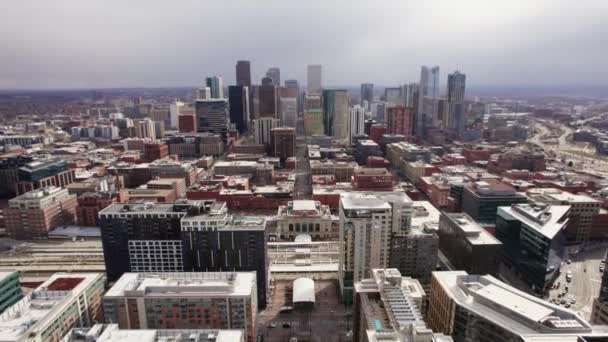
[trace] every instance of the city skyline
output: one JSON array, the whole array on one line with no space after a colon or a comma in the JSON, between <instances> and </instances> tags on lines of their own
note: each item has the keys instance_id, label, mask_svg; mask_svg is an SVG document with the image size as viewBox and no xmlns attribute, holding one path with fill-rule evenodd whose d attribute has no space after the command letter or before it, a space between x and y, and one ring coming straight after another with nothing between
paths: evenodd
<instances>
[{"instance_id":1,"label":"city skyline","mask_svg":"<svg viewBox=\"0 0 608 342\"><path fill-rule=\"evenodd\" d=\"M605 84L608 69L603 67L603 40L608 34L601 21L608 13L608 5L598 1L584 1L584 5L571 8L566 1L502 2L467 1L456 4L441 1L430 4L390 2L381 8L360 1L346 7L319 3L287 4L272 1L262 4L238 3L239 12L215 3L184 2L178 6L160 3L86 4L67 0L44 4L29 2L11 4L6 8L0 38L5 44L5 53L0 59L5 68L0 81L0 89L102 88L196 86L202 84L206 75L223 75L226 85L235 84L234 67L236 60L251 60L252 82L257 85L269 67L280 67L283 79L297 79L305 86L307 64L322 64L325 86L358 85L365 82L389 85L417 81L420 65L440 65L444 71L463 70L468 74L470 85L497 84L510 85ZM227 25L219 19L228 14L234 19L247 18L251 21L245 38L241 25ZM278 18L288 18L290 23L276 30ZM383 17L373 25L355 25L360 22ZM569 24L557 28L553 23L565 21ZM199 13L216 13L200 20ZM460 24L475 20L475 25ZM189 44L200 40L206 44ZM534 75L532 80L521 75ZM249 39L257 35L265 39Z\"/></svg>"}]
</instances>

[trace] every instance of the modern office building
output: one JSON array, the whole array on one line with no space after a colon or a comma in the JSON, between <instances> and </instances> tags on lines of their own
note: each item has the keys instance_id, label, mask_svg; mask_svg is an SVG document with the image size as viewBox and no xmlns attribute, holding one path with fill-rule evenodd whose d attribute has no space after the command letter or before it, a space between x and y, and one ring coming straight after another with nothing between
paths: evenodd
<instances>
[{"instance_id":1,"label":"modern office building","mask_svg":"<svg viewBox=\"0 0 608 342\"><path fill-rule=\"evenodd\" d=\"M251 70L250 61L244 60L239 60L236 64L236 85L241 86L249 87L252 85L251 80Z\"/></svg>"},{"instance_id":2,"label":"modern office building","mask_svg":"<svg viewBox=\"0 0 608 342\"><path fill-rule=\"evenodd\" d=\"M501 206L509 206L515 203L522 203L528 201L524 195L517 192L512 186L495 179L486 179L486 180L474 182L465 186L462 196L462 207L464 212L471 216L474 220L483 224L494 224L496 219L497 208Z\"/></svg>"},{"instance_id":3,"label":"modern office building","mask_svg":"<svg viewBox=\"0 0 608 342\"><path fill-rule=\"evenodd\" d=\"M228 86L228 97L230 117L230 122L236 126L236 128L241 134L247 131L250 120L249 88L246 86L237 86Z\"/></svg>"},{"instance_id":4,"label":"modern office building","mask_svg":"<svg viewBox=\"0 0 608 342\"><path fill-rule=\"evenodd\" d=\"M99 213L99 221L107 275L110 281L117 280L124 272L172 272L183 271L183 252L180 220L190 212L199 212L204 203L200 201L189 201L181 200L173 204L167 203L114 204L106 208Z\"/></svg>"},{"instance_id":5,"label":"modern office building","mask_svg":"<svg viewBox=\"0 0 608 342\"><path fill-rule=\"evenodd\" d=\"M502 250L502 243L483 228L469 216L463 213L449 213L443 212L440 217L438 234L439 238L439 248L455 269L464 270L473 274L497 274Z\"/></svg>"},{"instance_id":6,"label":"modern office building","mask_svg":"<svg viewBox=\"0 0 608 342\"><path fill-rule=\"evenodd\" d=\"M404 276L396 269L372 269L372 277L360 281L355 284L355 294L353 320L353 341L360 342L379 342L383 341L396 342L418 341L423 342L447 342L453 339L440 333L436 334L427 327L423 319L426 293L417 280Z\"/></svg>"},{"instance_id":7,"label":"modern office building","mask_svg":"<svg viewBox=\"0 0 608 342\"><path fill-rule=\"evenodd\" d=\"M211 329L120 329L119 324L96 324L88 328L75 328L71 330L61 342L115 342L119 341L126 342L245 342L244 330Z\"/></svg>"},{"instance_id":8,"label":"modern office building","mask_svg":"<svg viewBox=\"0 0 608 342\"><path fill-rule=\"evenodd\" d=\"M207 77L205 81L205 84L210 90L211 99L224 99L223 88L223 81L221 76L215 76Z\"/></svg>"},{"instance_id":9,"label":"modern office building","mask_svg":"<svg viewBox=\"0 0 608 342\"><path fill-rule=\"evenodd\" d=\"M518 290L489 275L469 275L463 271L433 272L427 320L433 331L451 335L455 342L475 341L484 342L494 342L563 341L603 341L607 335L600 333L594 333L592 327L580 316L574 312Z\"/></svg>"},{"instance_id":10,"label":"modern office building","mask_svg":"<svg viewBox=\"0 0 608 342\"><path fill-rule=\"evenodd\" d=\"M295 128L291 127L276 127L271 130L271 140L272 152L273 156L280 158L283 161L291 157L295 156L296 143L295 141L296 137L296 133Z\"/></svg>"},{"instance_id":11,"label":"modern office building","mask_svg":"<svg viewBox=\"0 0 608 342\"><path fill-rule=\"evenodd\" d=\"M103 305L106 322L117 323L121 329L240 329L246 332L248 342L254 342L256 337L257 305L256 276L255 272L172 272L170 273L125 273L103 297Z\"/></svg>"},{"instance_id":12,"label":"modern office building","mask_svg":"<svg viewBox=\"0 0 608 342\"><path fill-rule=\"evenodd\" d=\"M76 209L78 205L76 195L69 194L68 190L52 186L31 191L9 200L9 207L3 210L6 231L9 237L17 240L44 239L48 238L48 232L57 227L76 223Z\"/></svg>"},{"instance_id":13,"label":"modern office building","mask_svg":"<svg viewBox=\"0 0 608 342\"><path fill-rule=\"evenodd\" d=\"M211 92L211 88L207 86L203 87L202 87L196 90L196 94L195 99L198 100L207 100L212 99Z\"/></svg>"},{"instance_id":14,"label":"modern office building","mask_svg":"<svg viewBox=\"0 0 608 342\"><path fill-rule=\"evenodd\" d=\"M75 170L69 168L65 160L57 158L52 158L48 159L31 161L20 167L17 172L17 181L12 184L15 192L18 195L37 189L53 186L58 187L65 187L75 181Z\"/></svg>"},{"instance_id":15,"label":"modern office building","mask_svg":"<svg viewBox=\"0 0 608 342\"><path fill-rule=\"evenodd\" d=\"M566 237L570 242L581 242L589 240L594 216L600 213L602 202L584 194L574 194L554 188L535 188L527 190L526 194L531 200L554 205L566 205L570 206L569 221L565 231Z\"/></svg>"},{"instance_id":16,"label":"modern office building","mask_svg":"<svg viewBox=\"0 0 608 342\"><path fill-rule=\"evenodd\" d=\"M371 277L371 269L389 267L391 242L391 235L406 232L411 220L411 201L404 193L396 192L351 192L341 194L339 208L340 230L340 241L343 241L339 277L340 285L345 301L352 299L352 288L353 284L363 279Z\"/></svg>"},{"instance_id":17,"label":"modern office building","mask_svg":"<svg viewBox=\"0 0 608 342\"><path fill-rule=\"evenodd\" d=\"M156 127L153 120L148 119L144 119L140 120L136 120L133 122L133 126L135 133L133 136L139 138L144 139L148 138L149 139L156 139Z\"/></svg>"},{"instance_id":18,"label":"modern office building","mask_svg":"<svg viewBox=\"0 0 608 342\"><path fill-rule=\"evenodd\" d=\"M280 121L273 117L261 117L252 121L253 131L254 140L256 144L260 144L264 145L268 147L271 146L272 140L272 129L280 126Z\"/></svg>"},{"instance_id":19,"label":"modern office building","mask_svg":"<svg viewBox=\"0 0 608 342\"><path fill-rule=\"evenodd\" d=\"M353 145L353 137L355 136L364 134L364 130L365 118L367 110L361 106L357 105L348 109L348 115L349 121L348 125L349 129L349 143Z\"/></svg>"},{"instance_id":20,"label":"modern office building","mask_svg":"<svg viewBox=\"0 0 608 342\"><path fill-rule=\"evenodd\" d=\"M306 136L320 135L324 135L323 114L322 109L311 109L305 111L304 116L304 131Z\"/></svg>"},{"instance_id":21,"label":"modern office building","mask_svg":"<svg viewBox=\"0 0 608 342\"><path fill-rule=\"evenodd\" d=\"M547 289L559 275L562 262L565 257L565 231L568 224L568 218L571 206L563 205L537 204L527 204L520 203L505 207L499 207L497 212L496 227L496 238L503 243L503 262L515 272L530 288L539 293L544 293Z\"/></svg>"},{"instance_id":22,"label":"modern office building","mask_svg":"<svg viewBox=\"0 0 608 342\"><path fill-rule=\"evenodd\" d=\"M360 105L366 109L366 110L370 110L370 106L374 99L374 87L373 83L362 83L361 85L360 96Z\"/></svg>"},{"instance_id":23,"label":"modern office building","mask_svg":"<svg viewBox=\"0 0 608 342\"><path fill-rule=\"evenodd\" d=\"M269 117L279 119L278 112L280 108L279 105L279 96L278 87L273 84L269 78L265 78L267 84L263 84L258 87L258 92L257 96L259 101L258 107L259 113L259 117Z\"/></svg>"},{"instance_id":24,"label":"modern office building","mask_svg":"<svg viewBox=\"0 0 608 342\"><path fill-rule=\"evenodd\" d=\"M323 110L323 118L324 134L332 137L337 140L347 140L349 137L348 125L349 117L348 113L349 101L348 90L323 90L323 96L322 100Z\"/></svg>"},{"instance_id":25,"label":"modern office building","mask_svg":"<svg viewBox=\"0 0 608 342\"><path fill-rule=\"evenodd\" d=\"M229 104L227 100L222 98L214 98L216 99L202 100L197 100L195 103L195 110L197 118L197 128L198 132L216 133L222 136L223 141L226 141L228 129L230 123Z\"/></svg>"},{"instance_id":26,"label":"modern office building","mask_svg":"<svg viewBox=\"0 0 608 342\"><path fill-rule=\"evenodd\" d=\"M171 128L178 128L179 124L179 115L181 115L181 110L185 105L184 103L179 101L174 101L176 102L171 103L169 108L170 116L170 124Z\"/></svg>"},{"instance_id":27,"label":"modern office building","mask_svg":"<svg viewBox=\"0 0 608 342\"><path fill-rule=\"evenodd\" d=\"M414 130L415 135L419 137L424 137L428 121L432 121L432 113L427 113L428 108L426 108L424 99L427 98L435 99L439 97L439 67L437 66L430 68L426 66L422 66L418 92L417 110L416 110Z\"/></svg>"},{"instance_id":28,"label":"modern office building","mask_svg":"<svg viewBox=\"0 0 608 342\"><path fill-rule=\"evenodd\" d=\"M280 100L281 111L280 109L281 117L281 125L287 127L296 127L297 121L298 106L296 97L281 97Z\"/></svg>"},{"instance_id":29,"label":"modern office building","mask_svg":"<svg viewBox=\"0 0 608 342\"><path fill-rule=\"evenodd\" d=\"M337 223L337 219L332 216L329 206L321 204L319 201L307 200L295 200L289 202L285 205L279 206L276 218L277 230L277 238L280 240L294 241L297 236L301 234L308 234L315 241L339 241L339 232Z\"/></svg>"},{"instance_id":30,"label":"modern office building","mask_svg":"<svg viewBox=\"0 0 608 342\"><path fill-rule=\"evenodd\" d=\"M104 290L105 279L102 273L56 273L29 294L9 308L0 315L0 341L7 342L20 342L24 341L43 342L59 342L69 333L72 328L81 327L89 327L102 320L102 298Z\"/></svg>"},{"instance_id":31,"label":"modern office building","mask_svg":"<svg viewBox=\"0 0 608 342\"><path fill-rule=\"evenodd\" d=\"M266 77L270 78L272 80L272 84L277 87L280 87L281 85L280 70L278 67L272 67L268 69L266 73Z\"/></svg>"},{"instance_id":32,"label":"modern office building","mask_svg":"<svg viewBox=\"0 0 608 342\"><path fill-rule=\"evenodd\" d=\"M307 94L311 95L315 94L316 95L320 95L322 90L322 66L318 64L314 65L307 65Z\"/></svg>"},{"instance_id":33,"label":"modern office building","mask_svg":"<svg viewBox=\"0 0 608 342\"><path fill-rule=\"evenodd\" d=\"M448 74L448 78L447 99L450 103L463 103L465 98L466 76L458 71L453 72L455 73Z\"/></svg>"},{"instance_id":34,"label":"modern office building","mask_svg":"<svg viewBox=\"0 0 608 342\"><path fill-rule=\"evenodd\" d=\"M0 272L0 315L9 307L10 307L19 301L22 297L22 293L19 280L19 273L15 271L10 272Z\"/></svg>"},{"instance_id":35,"label":"modern office building","mask_svg":"<svg viewBox=\"0 0 608 342\"><path fill-rule=\"evenodd\" d=\"M437 233L439 224L440 213L429 201L414 201L412 204L412 210L411 223L409 227L405 232L393 235L391 239L390 267L398 269L402 275L414 278L418 280L425 286L430 285L431 273L436 269L438 261L439 237Z\"/></svg>"},{"instance_id":36,"label":"modern office building","mask_svg":"<svg viewBox=\"0 0 608 342\"><path fill-rule=\"evenodd\" d=\"M466 82L466 75L459 72L460 71L456 71L448 75L447 99L449 107L449 128L458 133L459 137L463 134L466 123L464 103Z\"/></svg>"},{"instance_id":37,"label":"modern office building","mask_svg":"<svg viewBox=\"0 0 608 342\"><path fill-rule=\"evenodd\" d=\"M265 217L235 217L228 214L228 210L225 202L208 201L201 209L200 214L183 217L181 224L181 230L184 253L184 270L192 272L243 272L252 271L257 273L257 296L259 308L264 308L266 304L269 278L268 277L268 267L266 221Z\"/></svg>"}]
</instances>

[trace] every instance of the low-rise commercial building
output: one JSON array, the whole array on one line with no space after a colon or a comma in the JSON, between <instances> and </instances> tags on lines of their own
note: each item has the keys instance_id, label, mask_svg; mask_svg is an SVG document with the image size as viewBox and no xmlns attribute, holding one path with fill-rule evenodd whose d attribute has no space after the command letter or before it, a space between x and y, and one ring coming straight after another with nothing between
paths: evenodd
<instances>
[{"instance_id":1,"label":"low-rise commercial building","mask_svg":"<svg viewBox=\"0 0 608 342\"><path fill-rule=\"evenodd\" d=\"M257 303L256 276L255 272L173 272L171 273L125 273L103 297L103 305L106 322L117 323L121 329L244 329L248 342L254 342L256 337Z\"/></svg>"}]
</instances>

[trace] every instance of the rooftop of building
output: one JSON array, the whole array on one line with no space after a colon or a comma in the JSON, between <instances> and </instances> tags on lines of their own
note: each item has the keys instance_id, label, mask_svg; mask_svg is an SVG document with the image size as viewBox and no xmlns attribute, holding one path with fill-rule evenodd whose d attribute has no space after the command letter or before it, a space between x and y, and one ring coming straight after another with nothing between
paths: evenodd
<instances>
[{"instance_id":1,"label":"rooftop of building","mask_svg":"<svg viewBox=\"0 0 608 342\"><path fill-rule=\"evenodd\" d=\"M385 168L376 168L362 167L355 170L354 169L354 174L357 175L361 175L380 176L388 176L393 174L390 171Z\"/></svg>"},{"instance_id":2,"label":"rooftop of building","mask_svg":"<svg viewBox=\"0 0 608 342\"><path fill-rule=\"evenodd\" d=\"M518 193L513 187L503 182L496 179L484 179L486 180L478 181L474 182L466 186L473 194L479 197L523 197L523 195Z\"/></svg>"},{"instance_id":3,"label":"rooftop of building","mask_svg":"<svg viewBox=\"0 0 608 342\"><path fill-rule=\"evenodd\" d=\"M501 245L500 241L487 231L478 223L465 213L444 213L441 215L457 225L469 242L474 245Z\"/></svg>"},{"instance_id":4,"label":"rooftop of building","mask_svg":"<svg viewBox=\"0 0 608 342\"><path fill-rule=\"evenodd\" d=\"M360 295L361 302L361 309L365 314L367 321L367 329L376 331L376 333L399 331L401 329L412 324L422 326L424 326L423 318L418 305L426 295L418 280L407 277L403 277L397 269L373 269L373 278L361 280L355 284L355 292ZM368 296L375 293L379 294L379 296Z\"/></svg>"},{"instance_id":5,"label":"rooftop of building","mask_svg":"<svg viewBox=\"0 0 608 342\"><path fill-rule=\"evenodd\" d=\"M7 279L7 278L12 277L12 276L17 274L17 272L15 271L0 271L0 283Z\"/></svg>"},{"instance_id":6,"label":"rooftop of building","mask_svg":"<svg viewBox=\"0 0 608 342\"><path fill-rule=\"evenodd\" d=\"M545 202L562 202L567 203L595 203L600 204L601 202L587 195L581 194L572 194L572 193L553 188L533 188L535 189L530 189L526 192L528 196L539 200Z\"/></svg>"},{"instance_id":7,"label":"rooftop of building","mask_svg":"<svg viewBox=\"0 0 608 342\"><path fill-rule=\"evenodd\" d=\"M68 194L67 191L61 188L53 186L37 189L30 191L16 197L12 198L9 202L14 202L32 200L40 200L49 197L64 193Z\"/></svg>"},{"instance_id":8,"label":"rooftop of building","mask_svg":"<svg viewBox=\"0 0 608 342\"><path fill-rule=\"evenodd\" d=\"M101 233L99 227L82 226L60 226L48 232L49 238L94 238L96 239L101 238Z\"/></svg>"},{"instance_id":9,"label":"rooftop of building","mask_svg":"<svg viewBox=\"0 0 608 342\"><path fill-rule=\"evenodd\" d=\"M52 276L31 293L9 308L0 316L0 338L4 341L17 341L23 339L29 331L37 335L40 329L55 320L67 307L72 300L95 282L100 280L103 274L97 273L57 273ZM30 334L26 337L31 338L35 337Z\"/></svg>"},{"instance_id":10,"label":"rooftop of building","mask_svg":"<svg viewBox=\"0 0 608 342\"><path fill-rule=\"evenodd\" d=\"M440 216L440 212L431 202L427 201L413 201L412 206L411 229L418 232L422 233L426 230L436 228L439 222Z\"/></svg>"},{"instance_id":11,"label":"rooftop of building","mask_svg":"<svg viewBox=\"0 0 608 342\"><path fill-rule=\"evenodd\" d=\"M446 272L434 272L433 276L440 284L444 291L461 306L474 313L520 336L541 334L570 334L591 332L591 327L587 322L574 312L535 297L510 286L489 275L480 276L476 275L469 275L463 271L448 271Z\"/></svg>"},{"instance_id":12,"label":"rooftop of building","mask_svg":"<svg viewBox=\"0 0 608 342\"><path fill-rule=\"evenodd\" d=\"M568 205L554 205L538 203L520 203L504 207L498 207L498 215L516 219L517 220L549 239L553 239L561 230L565 228L568 222L568 214L571 207Z\"/></svg>"},{"instance_id":13,"label":"rooftop of building","mask_svg":"<svg viewBox=\"0 0 608 342\"><path fill-rule=\"evenodd\" d=\"M310 167L312 168L329 167L347 167L354 168L352 169L358 168L358 164L352 161L339 161L331 159L326 159L328 160L310 160Z\"/></svg>"},{"instance_id":14,"label":"rooftop of building","mask_svg":"<svg viewBox=\"0 0 608 342\"><path fill-rule=\"evenodd\" d=\"M22 170L31 172L40 169L51 166L56 165L66 164L66 161L63 160L59 158L50 158L48 159L41 159L30 162L26 164L22 167L20 169Z\"/></svg>"},{"instance_id":15,"label":"rooftop of building","mask_svg":"<svg viewBox=\"0 0 608 342\"><path fill-rule=\"evenodd\" d=\"M163 214L177 212L185 212L189 204L194 205L199 205L203 201L179 200L173 203L155 203L151 202L139 203L115 203L105 208L98 213L101 214L139 214L143 213L158 214Z\"/></svg>"},{"instance_id":16,"label":"rooftop of building","mask_svg":"<svg viewBox=\"0 0 608 342\"><path fill-rule=\"evenodd\" d=\"M90 328L74 328L61 342L212 342L238 342L242 340L244 335L242 330L193 329L182 329L160 330L140 329L136 330L120 329L117 324L97 324Z\"/></svg>"},{"instance_id":17,"label":"rooftop of building","mask_svg":"<svg viewBox=\"0 0 608 342\"><path fill-rule=\"evenodd\" d=\"M340 196L340 201L341 205L344 210L390 210L391 208L390 204L386 200L379 198L375 196L369 195L362 193L358 193L352 192L350 193L342 193Z\"/></svg>"},{"instance_id":18,"label":"rooftop of building","mask_svg":"<svg viewBox=\"0 0 608 342\"><path fill-rule=\"evenodd\" d=\"M105 295L106 298L111 297L138 296L165 297L202 297L250 296L254 291L256 277L255 272L173 272L171 273L124 273L123 275Z\"/></svg>"},{"instance_id":19,"label":"rooftop of building","mask_svg":"<svg viewBox=\"0 0 608 342\"><path fill-rule=\"evenodd\" d=\"M322 205L319 201L309 200L293 200L295 201L290 201L285 205L279 207L278 212L278 216L306 217L317 217L321 216L330 217L331 213L329 207L325 205Z\"/></svg>"}]
</instances>

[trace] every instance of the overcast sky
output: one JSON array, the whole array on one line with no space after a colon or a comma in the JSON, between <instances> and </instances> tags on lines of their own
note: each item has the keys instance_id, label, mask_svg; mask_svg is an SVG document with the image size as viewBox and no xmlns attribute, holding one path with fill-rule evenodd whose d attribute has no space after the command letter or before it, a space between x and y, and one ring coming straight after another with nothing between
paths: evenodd
<instances>
[{"instance_id":1,"label":"overcast sky","mask_svg":"<svg viewBox=\"0 0 608 342\"><path fill-rule=\"evenodd\" d=\"M86 1L80 0L5 0L0 11L0 88L73 88L151 86L191 86L200 84L206 75L221 74L226 85L235 83L234 66L237 59L251 59L254 82L258 83L268 67L280 66L282 79L295 78L305 85L306 64L323 64L323 85L357 85L363 82L387 85L418 81L420 65L440 65L443 84L448 72L458 69L466 73L468 84L520 85L581 84L608 84L608 0L447 0L443 1L421 0L374 1L288 0L267 1L121 0Z\"/></svg>"}]
</instances>

